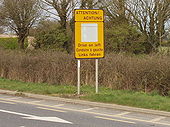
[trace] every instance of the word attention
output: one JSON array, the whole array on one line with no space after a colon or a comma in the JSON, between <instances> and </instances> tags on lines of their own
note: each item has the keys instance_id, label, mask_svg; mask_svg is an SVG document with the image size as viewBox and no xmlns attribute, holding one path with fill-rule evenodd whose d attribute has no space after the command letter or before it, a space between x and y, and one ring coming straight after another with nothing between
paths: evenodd
<instances>
[{"instance_id":1,"label":"word attention","mask_svg":"<svg viewBox=\"0 0 170 127\"><path fill-rule=\"evenodd\" d=\"M75 10L75 14L76 18L75 16L75 21L104 21L103 12L102 10L90 10L92 11L86 10Z\"/></svg>"}]
</instances>

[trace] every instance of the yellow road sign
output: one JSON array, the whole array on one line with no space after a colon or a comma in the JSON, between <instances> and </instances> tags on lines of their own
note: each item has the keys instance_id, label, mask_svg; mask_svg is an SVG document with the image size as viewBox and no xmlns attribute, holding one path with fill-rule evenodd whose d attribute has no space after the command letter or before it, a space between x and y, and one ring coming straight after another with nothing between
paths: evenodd
<instances>
[{"instance_id":1,"label":"yellow road sign","mask_svg":"<svg viewBox=\"0 0 170 127\"><path fill-rule=\"evenodd\" d=\"M104 22L103 10L75 10L75 58L83 59L84 58L103 58L104 56Z\"/></svg>"}]
</instances>

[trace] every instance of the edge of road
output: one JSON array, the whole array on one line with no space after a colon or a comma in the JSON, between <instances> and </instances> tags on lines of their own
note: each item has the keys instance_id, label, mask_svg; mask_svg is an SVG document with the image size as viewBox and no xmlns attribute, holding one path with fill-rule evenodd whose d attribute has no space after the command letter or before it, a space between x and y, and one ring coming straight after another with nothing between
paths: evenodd
<instances>
[{"instance_id":1,"label":"edge of road","mask_svg":"<svg viewBox=\"0 0 170 127\"><path fill-rule=\"evenodd\" d=\"M17 96L21 96L30 98L41 99L45 100L58 101L67 103L83 105L96 107L105 108L121 110L131 112L135 112L148 114L157 115L163 116L170 117L170 112L155 110L139 108L127 106L118 105L116 104L112 104L96 102L86 101L84 100L72 99L57 97L50 96L46 95L42 95L29 93L13 91L5 90L1 90L0 88L0 94L4 94Z\"/></svg>"}]
</instances>

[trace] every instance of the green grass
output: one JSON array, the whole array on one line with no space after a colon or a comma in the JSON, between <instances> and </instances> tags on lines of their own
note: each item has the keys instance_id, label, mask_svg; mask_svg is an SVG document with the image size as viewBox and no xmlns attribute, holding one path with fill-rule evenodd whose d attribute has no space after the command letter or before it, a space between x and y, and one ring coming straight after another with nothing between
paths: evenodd
<instances>
[{"instance_id":1,"label":"green grass","mask_svg":"<svg viewBox=\"0 0 170 127\"><path fill-rule=\"evenodd\" d=\"M17 49L18 45L17 44L17 38L0 38L0 47L2 47L6 49Z\"/></svg>"},{"instance_id":2,"label":"green grass","mask_svg":"<svg viewBox=\"0 0 170 127\"><path fill-rule=\"evenodd\" d=\"M140 92L126 91L119 90L109 91L109 90L105 92L101 92L100 94L94 95L96 94L89 95L82 97L84 99L97 102L113 103L116 104L129 106L143 108L159 110L170 111L170 97L163 97L159 95L156 95L148 94Z\"/></svg>"},{"instance_id":3,"label":"green grass","mask_svg":"<svg viewBox=\"0 0 170 127\"><path fill-rule=\"evenodd\" d=\"M57 94L55 95L64 94L71 94L76 93L76 90L74 86L58 85L57 86L53 85L46 84L34 83L26 83L18 81L14 81L0 78L0 87L1 89L12 90L20 92L28 92L38 94L43 94L47 95L48 94L52 95Z\"/></svg>"},{"instance_id":4,"label":"green grass","mask_svg":"<svg viewBox=\"0 0 170 127\"><path fill-rule=\"evenodd\" d=\"M160 96L156 93L148 94L140 92L129 91L117 90L112 90L104 87L100 88L100 92L99 94L95 94L95 90L93 87L87 86L82 86L81 90L82 95L77 97L76 92L77 89L76 86L62 85L54 85L35 83L26 83L18 81L14 81L1 78L0 79L0 89L12 90L20 92L27 92L31 93L48 95L55 96L78 99L87 100L91 101L108 103L124 105L142 108L153 109L157 110L170 111L170 97L166 97Z\"/></svg>"},{"instance_id":5,"label":"green grass","mask_svg":"<svg viewBox=\"0 0 170 127\"><path fill-rule=\"evenodd\" d=\"M0 38L0 47L7 49L13 49L11 50L18 49L18 39L16 38ZM26 42L25 45L26 48L27 46L27 40L24 42Z\"/></svg>"}]
</instances>

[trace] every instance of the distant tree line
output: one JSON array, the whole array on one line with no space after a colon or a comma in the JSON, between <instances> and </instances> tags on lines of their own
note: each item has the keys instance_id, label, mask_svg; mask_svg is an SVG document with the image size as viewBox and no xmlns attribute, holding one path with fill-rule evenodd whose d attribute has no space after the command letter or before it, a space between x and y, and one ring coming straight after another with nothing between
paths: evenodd
<instances>
[{"instance_id":1,"label":"distant tree line","mask_svg":"<svg viewBox=\"0 0 170 127\"><path fill-rule=\"evenodd\" d=\"M72 52L72 44L74 40L73 34L74 32L74 17L73 12L75 8L86 9L103 9L105 12L105 34L106 48L107 52L128 52L137 54L140 53L148 53L152 52L157 51L157 49L162 43L169 35L170 10L170 0L0 0L0 26L7 26L14 30L18 36L18 43L20 48L23 49L24 47L24 41L27 36L31 34L35 36L37 40L37 48L50 48L63 51Z\"/></svg>"}]
</instances>

